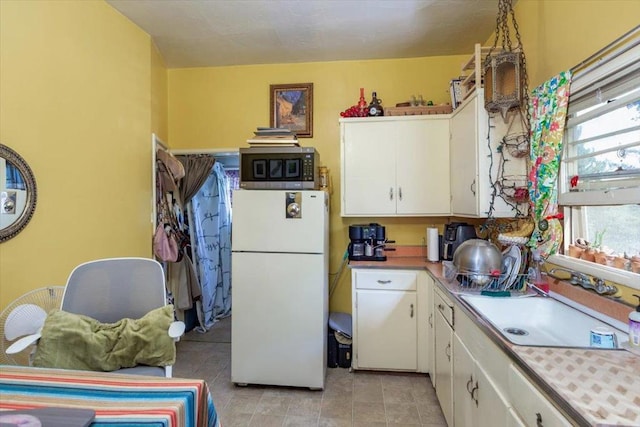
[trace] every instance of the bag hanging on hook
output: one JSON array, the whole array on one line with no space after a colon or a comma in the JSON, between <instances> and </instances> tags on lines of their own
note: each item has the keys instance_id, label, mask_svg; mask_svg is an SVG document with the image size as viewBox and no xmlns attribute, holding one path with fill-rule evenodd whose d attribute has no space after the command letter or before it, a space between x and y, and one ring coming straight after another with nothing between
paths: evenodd
<instances>
[{"instance_id":1,"label":"bag hanging on hook","mask_svg":"<svg viewBox=\"0 0 640 427\"><path fill-rule=\"evenodd\" d=\"M171 227L162 223L159 223L154 234L153 247L154 253L159 260L167 262L177 262L179 255L179 247L176 236Z\"/></svg>"}]
</instances>

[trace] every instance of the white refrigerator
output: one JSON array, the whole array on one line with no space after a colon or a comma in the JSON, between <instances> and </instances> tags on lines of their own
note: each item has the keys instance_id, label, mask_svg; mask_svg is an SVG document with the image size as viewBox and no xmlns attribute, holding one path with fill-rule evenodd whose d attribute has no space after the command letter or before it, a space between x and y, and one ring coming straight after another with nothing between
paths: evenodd
<instances>
[{"instance_id":1,"label":"white refrigerator","mask_svg":"<svg viewBox=\"0 0 640 427\"><path fill-rule=\"evenodd\" d=\"M238 385L254 384L305 387L316 389L324 389L327 361L329 207L327 192L321 191L248 190L238 190L233 193L232 230L232 329L231 380Z\"/></svg>"}]
</instances>

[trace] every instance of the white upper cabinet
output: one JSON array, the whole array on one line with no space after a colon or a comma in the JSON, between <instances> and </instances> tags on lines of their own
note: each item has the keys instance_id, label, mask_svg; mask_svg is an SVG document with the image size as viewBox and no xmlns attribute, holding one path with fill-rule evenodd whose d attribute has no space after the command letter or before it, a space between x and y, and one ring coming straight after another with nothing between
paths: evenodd
<instances>
[{"instance_id":1,"label":"white upper cabinet","mask_svg":"<svg viewBox=\"0 0 640 427\"><path fill-rule=\"evenodd\" d=\"M449 164L449 115L427 115L423 116L396 116L376 118L353 118L340 120L341 132L342 199L341 216L425 216L450 214Z\"/></svg>"},{"instance_id":2,"label":"white upper cabinet","mask_svg":"<svg viewBox=\"0 0 640 427\"><path fill-rule=\"evenodd\" d=\"M451 118L450 162L451 183L451 215L466 217L486 217L490 214L495 217L515 217L517 212L515 208L519 206L521 213L526 213L526 204L517 205L516 189L526 189L526 157L513 157L510 153L510 147L502 146L504 136L516 136L522 125L519 117L508 116L509 120L515 120L510 129L499 114L490 115L484 108L484 89L477 89L454 112Z\"/></svg>"}]
</instances>

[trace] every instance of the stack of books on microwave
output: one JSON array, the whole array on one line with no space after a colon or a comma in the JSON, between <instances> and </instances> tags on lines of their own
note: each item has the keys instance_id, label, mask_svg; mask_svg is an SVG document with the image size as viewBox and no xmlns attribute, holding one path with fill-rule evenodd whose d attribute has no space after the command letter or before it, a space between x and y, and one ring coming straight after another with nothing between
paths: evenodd
<instances>
[{"instance_id":1,"label":"stack of books on microwave","mask_svg":"<svg viewBox=\"0 0 640 427\"><path fill-rule=\"evenodd\" d=\"M251 146L299 146L296 134L289 129L285 128L258 127L254 134L254 136L246 141Z\"/></svg>"}]
</instances>

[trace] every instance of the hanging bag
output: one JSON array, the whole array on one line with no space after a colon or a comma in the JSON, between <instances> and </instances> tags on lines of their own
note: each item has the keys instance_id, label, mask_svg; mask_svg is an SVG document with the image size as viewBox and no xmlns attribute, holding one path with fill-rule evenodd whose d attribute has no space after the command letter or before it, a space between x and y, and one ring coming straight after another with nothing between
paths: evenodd
<instances>
[{"instance_id":1,"label":"hanging bag","mask_svg":"<svg viewBox=\"0 0 640 427\"><path fill-rule=\"evenodd\" d=\"M181 258L180 242L182 237L178 235L178 226L172 211L169 207L166 197L162 180L158 176L156 181L157 183L157 207L158 213L157 224L153 239L153 250L155 255L159 260L167 262L178 262ZM161 175L161 168L158 168L158 174Z\"/></svg>"},{"instance_id":2,"label":"hanging bag","mask_svg":"<svg viewBox=\"0 0 640 427\"><path fill-rule=\"evenodd\" d=\"M177 262L179 255L179 247L176 236L171 227L163 223L159 223L155 231L153 242L154 253L159 260L169 262Z\"/></svg>"}]
</instances>

